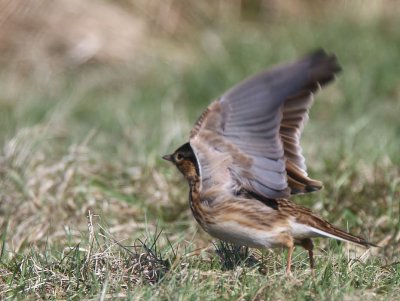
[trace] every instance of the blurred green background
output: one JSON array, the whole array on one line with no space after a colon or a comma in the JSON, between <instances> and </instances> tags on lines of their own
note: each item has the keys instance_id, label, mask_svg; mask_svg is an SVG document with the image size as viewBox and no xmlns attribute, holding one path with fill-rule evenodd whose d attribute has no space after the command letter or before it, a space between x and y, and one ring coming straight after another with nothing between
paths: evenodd
<instances>
[{"instance_id":1,"label":"blurred green background","mask_svg":"<svg viewBox=\"0 0 400 301\"><path fill-rule=\"evenodd\" d=\"M208 245L210 238L198 230L187 206L187 186L178 172L159 158L188 140L189 130L197 117L210 102L240 80L271 65L293 60L320 47L336 54L343 70L336 82L318 94L303 136L302 144L311 177L323 180L326 188L320 193L295 199L341 227L371 239L384 247L378 254L388 262L396 262L400 253L399 199L400 165L400 2L387 0L365 1L280 1L276 0L230 1L147 1L125 0L110 1L48 0L32 1L14 0L0 2L0 226L4 251L20 253L33 246L42 249L49 244L57 248L82 239L81 232L86 230L88 209L94 212L116 237L133 239L149 228L162 227L172 241L190 240L197 247Z\"/></svg>"}]
</instances>

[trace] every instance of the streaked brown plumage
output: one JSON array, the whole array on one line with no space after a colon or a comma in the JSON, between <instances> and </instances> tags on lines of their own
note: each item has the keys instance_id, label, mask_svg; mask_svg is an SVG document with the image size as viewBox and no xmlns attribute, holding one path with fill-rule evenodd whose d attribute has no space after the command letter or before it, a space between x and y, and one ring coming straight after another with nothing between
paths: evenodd
<instances>
[{"instance_id":1,"label":"streaked brown plumage","mask_svg":"<svg viewBox=\"0 0 400 301\"><path fill-rule=\"evenodd\" d=\"M332 81L337 73L341 70L334 55L328 55L324 50L319 50L291 64L276 67L250 78L235 86L214 102L202 113L191 132L189 142L183 145L172 154L162 157L174 163L187 179L190 187L190 206L196 220L206 232L219 239L251 247L261 248L286 247L288 251L287 273L290 274L291 256L295 245L300 245L309 252L310 266L314 266L312 237L328 237L358 244L367 247L374 246L372 243L339 229L315 215L308 209L294 203L288 199L291 194L306 193L322 189L322 183L307 176L305 161L300 145L300 136L308 117L308 113L313 101L313 94L322 86Z\"/></svg>"}]
</instances>

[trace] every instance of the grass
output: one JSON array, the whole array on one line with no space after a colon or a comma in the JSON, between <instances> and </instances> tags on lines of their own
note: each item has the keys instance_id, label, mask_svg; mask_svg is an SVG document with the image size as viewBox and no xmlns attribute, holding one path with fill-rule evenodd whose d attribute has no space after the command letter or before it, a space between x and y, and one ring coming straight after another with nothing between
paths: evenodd
<instances>
[{"instance_id":1,"label":"grass","mask_svg":"<svg viewBox=\"0 0 400 301\"><path fill-rule=\"evenodd\" d=\"M214 299L239 300L386 300L395 299L400 291L400 168L400 121L400 95L397 63L400 58L400 25L398 19L380 16L364 19L338 11L335 18L311 18L299 22L294 19L242 22L231 18L198 25L171 38L166 34L158 38L163 46L140 56L140 61L123 65L91 64L62 71L50 79L34 78L16 73L12 59L0 75L0 227L1 231L0 282L0 299L74 299L193 300ZM294 280L284 278L285 253L281 250L258 252L215 242L196 225L187 205L187 185L175 169L160 160L160 156L173 150L187 139L191 125L208 103L239 80L272 64L293 59L320 46L337 54L344 71L335 83L318 95L303 137L303 148L312 177L323 180L325 188L322 192L294 198L300 203L311 208L335 224L377 242L382 248L366 252L356 247L323 240L317 242L317 272L314 278L310 276L306 253L299 249L294 253Z\"/></svg>"}]
</instances>

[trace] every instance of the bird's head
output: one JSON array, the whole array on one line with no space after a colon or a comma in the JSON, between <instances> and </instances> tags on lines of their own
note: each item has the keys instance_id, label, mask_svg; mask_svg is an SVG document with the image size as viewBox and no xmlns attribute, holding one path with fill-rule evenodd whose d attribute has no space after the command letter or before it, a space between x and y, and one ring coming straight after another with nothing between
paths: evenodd
<instances>
[{"instance_id":1,"label":"bird's head","mask_svg":"<svg viewBox=\"0 0 400 301\"><path fill-rule=\"evenodd\" d=\"M163 156L162 158L173 163L181 172L186 178L190 180L199 175L198 164L194 153L189 143L185 143L185 144L179 147L174 153L167 155Z\"/></svg>"}]
</instances>

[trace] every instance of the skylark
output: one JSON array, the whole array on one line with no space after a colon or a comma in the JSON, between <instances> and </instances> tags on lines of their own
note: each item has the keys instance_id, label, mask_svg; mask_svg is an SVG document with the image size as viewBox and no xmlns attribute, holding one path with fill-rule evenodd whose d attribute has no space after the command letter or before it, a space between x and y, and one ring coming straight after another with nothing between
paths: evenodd
<instances>
[{"instance_id":1,"label":"skylark","mask_svg":"<svg viewBox=\"0 0 400 301\"><path fill-rule=\"evenodd\" d=\"M202 114L191 131L189 141L177 149L174 153L162 157L175 164L188 181L190 187L189 202L193 215L202 228L211 235L221 240L256 248L286 247L288 251L286 273L291 274L291 259L295 245L300 245L308 251L311 270L314 268L313 247L312 237L326 237L353 243L368 247L375 245L361 238L339 229L316 215L310 210L296 204L289 200L291 195L316 191L322 189L322 182L309 178L300 144L300 137L308 117L308 113L313 101L313 94L326 84L330 83L341 70L336 58L321 49L295 62L276 67L249 78L235 86L218 99L211 103Z\"/></svg>"}]
</instances>

